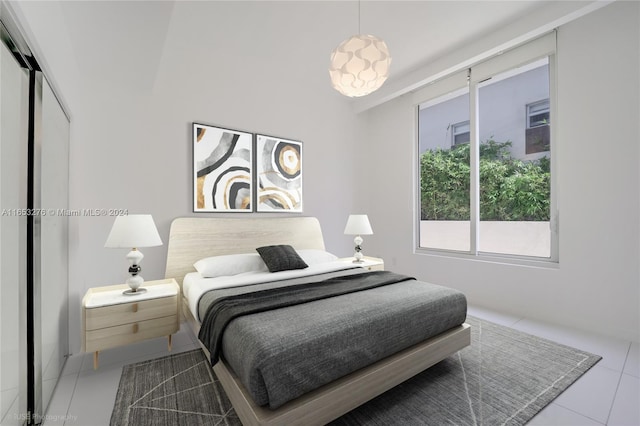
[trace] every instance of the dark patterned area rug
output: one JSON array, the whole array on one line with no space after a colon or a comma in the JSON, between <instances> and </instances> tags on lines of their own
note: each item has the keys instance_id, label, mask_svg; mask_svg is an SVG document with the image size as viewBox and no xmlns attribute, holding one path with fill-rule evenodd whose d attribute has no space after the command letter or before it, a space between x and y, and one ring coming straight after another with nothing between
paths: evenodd
<instances>
[{"instance_id":1,"label":"dark patterned area rug","mask_svg":"<svg viewBox=\"0 0 640 426\"><path fill-rule=\"evenodd\" d=\"M472 317L467 318L472 330L471 345L409 380L334 421L331 425L522 425L528 421L601 359L601 357ZM169 425L240 425L240 421L201 351L194 350L124 367L111 419L110 426Z\"/></svg>"}]
</instances>

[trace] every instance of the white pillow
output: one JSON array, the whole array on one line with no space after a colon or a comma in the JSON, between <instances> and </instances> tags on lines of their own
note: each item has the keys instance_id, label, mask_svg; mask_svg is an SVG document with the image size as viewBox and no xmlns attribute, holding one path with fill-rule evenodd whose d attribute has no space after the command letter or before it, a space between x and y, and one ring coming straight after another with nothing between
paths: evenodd
<instances>
[{"instance_id":1,"label":"white pillow","mask_svg":"<svg viewBox=\"0 0 640 426\"><path fill-rule=\"evenodd\" d=\"M329 252L323 250L311 249L302 249L300 250L296 250L298 254L304 261L308 265L312 265L330 262L337 260L338 258L337 256Z\"/></svg>"},{"instance_id":2,"label":"white pillow","mask_svg":"<svg viewBox=\"0 0 640 426\"><path fill-rule=\"evenodd\" d=\"M248 253L244 254L224 255L205 258L198 261L194 264L195 269L205 278L212 278L222 276L231 276L246 272L259 271L268 271L267 267L258 253Z\"/></svg>"}]
</instances>

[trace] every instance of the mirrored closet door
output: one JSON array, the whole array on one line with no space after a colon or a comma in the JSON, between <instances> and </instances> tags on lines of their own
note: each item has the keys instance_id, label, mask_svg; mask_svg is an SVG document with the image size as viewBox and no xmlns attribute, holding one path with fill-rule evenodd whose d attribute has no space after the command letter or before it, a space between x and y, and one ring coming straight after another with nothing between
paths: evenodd
<instances>
[{"instance_id":1,"label":"mirrored closet door","mask_svg":"<svg viewBox=\"0 0 640 426\"><path fill-rule=\"evenodd\" d=\"M35 160L36 166L33 171L41 173L34 180L35 198L34 203L36 210L48 213L34 216L34 258L35 276L36 302L40 300L40 306L35 309L37 322L39 313L39 322L36 326L35 341L41 344L35 346L36 351L35 356L36 366L35 381L36 387L41 385L41 402L38 404L38 392L36 392L36 412L45 413L68 353L68 217L62 212L68 208L68 179L69 137L70 123L48 83L46 78L42 78L42 107L40 140L36 139Z\"/></svg>"},{"instance_id":2,"label":"mirrored closet door","mask_svg":"<svg viewBox=\"0 0 640 426\"><path fill-rule=\"evenodd\" d=\"M68 217L64 212L68 210L70 121L33 55L7 14L6 3L2 3L1 29L0 144L0 386L0 425L27 425L43 423L45 414L68 354Z\"/></svg>"},{"instance_id":3,"label":"mirrored closet door","mask_svg":"<svg viewBox=\"0 0 640 426\"><path fill-rule=\"evenodd\" d=\"M27 207L27 146L26 142L28 123L28 73L14 58L12 54L4 44L0 45L0 209L3 213L0 217L0 386L1 393L0 404L0 424L19 424L22 416L26 411L27 402L26 397L27 388L26 377L26 317L24 313L26 306L26 240L27 217L12 213Z\"/></svg>"}]
</instances>

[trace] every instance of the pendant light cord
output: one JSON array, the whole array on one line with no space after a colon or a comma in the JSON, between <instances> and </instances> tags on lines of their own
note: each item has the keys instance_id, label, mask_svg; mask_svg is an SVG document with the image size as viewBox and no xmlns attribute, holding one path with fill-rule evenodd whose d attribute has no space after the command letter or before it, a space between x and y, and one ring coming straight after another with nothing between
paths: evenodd
<instances>
[{"instance_id":1,"label":"pendant light cord","mask_svg":"<svg viewBox=\"0 0 640 426\"><path fill-rule=\"evenodd\" d=\"M361 2L362 1L358 0L358 34L361 34Z\"/></svg>"}]
</instances>

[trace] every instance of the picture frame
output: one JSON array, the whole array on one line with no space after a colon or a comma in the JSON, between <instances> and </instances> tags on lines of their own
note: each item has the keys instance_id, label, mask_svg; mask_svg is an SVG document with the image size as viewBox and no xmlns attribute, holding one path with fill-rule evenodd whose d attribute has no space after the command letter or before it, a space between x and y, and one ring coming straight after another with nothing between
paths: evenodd
<instances>
[{"instance_id":1,"label":"picture frame","mask_svg":"<svg viewBox=\"0 0 640 426\"><path fill-rule=\"evenodd\" d=\"M192 131L193 143L193 212L222 212L249 213L253 211L254 199L253 134L237 130L203 124L194 122Z\"/></svg>"},{"instance_id":2,"label":"picture frame","mask_svg":"<svg viewBox=\"0 0 640 426\"><path fill-rule=\"evenodd\" d=\"M302 178L303 174L302 151L302 141L286 139L262 134L256 134L256 211L261 212L280 212L299 213L303 211L303 191Z\"/></svg>"}]
</instances>

